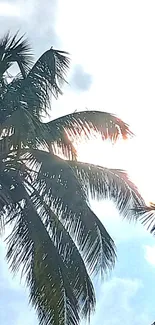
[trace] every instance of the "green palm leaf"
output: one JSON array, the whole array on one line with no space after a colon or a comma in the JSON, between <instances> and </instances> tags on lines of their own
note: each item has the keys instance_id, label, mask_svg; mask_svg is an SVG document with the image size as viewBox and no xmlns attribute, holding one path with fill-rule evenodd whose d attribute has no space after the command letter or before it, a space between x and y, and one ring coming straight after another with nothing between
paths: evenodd
<instances>
[{"instance_id":1,"label":"green palm leaf","mask_svg":"<svg viewBox=\"0 0 155 325\"><path fill-rule=\"evenodd\" d=\"M69 66L69 59L66 52L55 50L52 48L45 52L32 67L27 74L26 71L14 78L9 84L3 85L2 90L1 88L2 96L0 103L0 108L4 115L3 119L11 114L15 110L20 107L20 103L24 102L29 110L35 115L40 116L43 111L47 112L51 105L51 93L57 98L59 94L63 94L60 88L65 81L66 72ZM25 54L25 66L30 64L29 60ZM22 65L21 69L24 69L24 58L23 59L22 64L20 61L20 65ZM26 74L23 80L23 73ZM4 69L4 65L2 61L2 65ZM9 63L8 69L11 63ZM2 75L3 73L6 71L2 71ZM28 46L27 49L28 52Z\"/></svg>"},{"instance_id":2,"label":"green palm leaf","mask_svg":"<svg viewBox=\"0 0 155 325\"><path fill-rule=\"evenodd\" d=\"M155 232L155 205L154 203L150 203L150 206L146 206L145 204L137 206L134 210L133 208L133 213L135 213L136 217L136 218L140 219L140 220L144 226L147 226L147 228L150 232L154 234Z\"/></svg>"},{"instance_id":3,"label":"green palm leaf","mask_svg":"<svg viewBox=\"0 0 155 325\"><path fill-rule=\"evenodd\" d=\"M59 316L64 312L66 316L66 325L69 317L75 318L76 315L67 315L67 304L63 304L64 311L61 310L61 306L57 305L57 301L53 301L53 286L57 284L55 277L52 280L52 289L49 294L50 285L49 281L54 271L50 269L50 259L46 261L47 265L40 261L44 260L43 256L48 253L52 254L51 240L61 260L63 272L67 274L67 278L63 284L62 291L65 295L64 289L72 294L72 289L77 300L77 311L76 316L78 320L78 309L85 317L90 315L90 313L94 308L95 300L93 287L86 270L83 260L69 234L65 229L57 217L43 201L36 189L29 197L22 184L27 180L22 181L13 165L12 170L9 180L16 179L16 185L11 191L11 196L14 202L18 199L19 202L14 206L11 205L7 217L7 222L14 222L15 225L12 233L8 240L9 247L7 257L12 260L12 267L14 271L17 271L22 263L23 263L27 278L31 291L31 298L38 311L41 324L46 324L53 319L55 312L54 307L57 311L55 318ZM41 299L40 295L43 295L43 286L44 286L46 298L50 303L49 307L50 313L47 309L48 302ZM64 315L58 319L54 319L59 324L64 323ZM58 258L53 253L52 262L55 260L58 262ZM75 298L71 296L72 302L75 307ZM7 186L10 186L6 176L5 181ZM74 320L73 324L78 324L77 319ZM30 191L31 185L27 183L29 191ZM48 274L46 274L47 266L49 267ZM48 235L50 241L46 240ZM49 247L45 245L49 242ZM34 270L31 268L33 263ZM56 274L61 272L57 270ZM46 228L47 235L45 231L45 226ZM8 172L10 175L10 168ZM48 252L44 248L46 247ZM51 267L54 267L52 263ZM52 302L50 297L51 294ZM47 280L46 288L45 286ZM65 271L66 266L67 270Z\"/></svg>"},{"instance_id":4,"label":"green palm leaf","mask_svg":"<svg viewBox=\"0 0 155 325\"><path fill-rule=\"evenodd\" d=\"M68 131L72 138L79 136L85 136L89 139L91 137L93 132L95 131L101 134L102 138L105 139L109 138L113 141L117 140L120 135L124 139L128 138L127 137L132 135L132 133L129 129L128 125L120 119L113 115L109 113L98 111L84 111L80 112L77 112L63 116L50 122L46 123L46 124L49 129L49 134L51 134L51 142L53 139L53 134L58 134L59 139L62 139L63 144L63 139L64 129Z\"/></svg>"},{"instance_id":5,"label":"green palm leaf","mask_svg":"<svg viewBox=\"0 0 155 325\"><path fill-rule=\"evenodd\" d=\"M32 64L32 59L31 48L26 39L23 39L23 36L17 38L18 33L16 33L12 38L8 32L0 41L0 79L6 71L10 68L12 64L16 62L18 65L23 77L25 78Z\"/></svg>"},{"instance_id":6,"label":"green palm leaf","mask_svg":"<svg viewBox=\"0 0 155 325\"><path fill-rule=\"evenodd\" d=\"M53 242L59 253L63 261L67 267L68 276L70 281L71 286L75 292L77 298L80 303L81 308L80 309L81 314L85 317L90 317L90 312L94 310L95 302L94 289L88 274L83 260L80 253L71 237L56 214L51 210L50 205L45 202L40 194L37 190L33 188L33 199L39 208L41 216Z\"/></svg>"},{"instance_id":7,"label":"green palm leaf","mask_svg":"<svg viewBox=\"0 0 155 325\"><path fill-rule=\"evenodd\" d=\"M1 128L1 136L3 137L3 141L2 146L6 139L6 142L8 138L9 144L14 150L18 148L24 148L25 146L34 147L34 148L38 146L39 145L47 146L48 145L45 140L44 138L45 130L46 132L45 127L43 123L42 123L34 116L31 113L27 108L26 104L24 102L20 102L20 105L18 109L17 109L2 123Z\"/></svg>"},{"instance_id":8,"label":"green palm leaf","mask_svg":"<svg viewBox=\"0 0 155 325\"><path fill-rule=\"evenodd\" d=\"M15 211L19 213L13 217L15 224L12 233L8 239L8 249L7 258L12 260L12 266L13 270L18 270L19 266L23 263L26 271L27 281L30 288L30 297L32 304L37 308L40 324L48 324L52 323L57 324L62 324L70 318L74 320L73 324L78 324L79 319L78 312L78 302L69 283L69 280L67 274L67 270L61 258L47 232L39 216L33 208L29 199L25 207Z\"/></svg>"},{"instance_id":9,"label":"green palm leaf","mask_svg":"<svg viewBox=\"0 0 155 325\"><path fill-rule=\"evenodd\" d=\"M90 208L84 190L75 174L68 163L56 156L40 150L31 150L31 152L24 156L29 162L33 168L39 170L35 186L39 193L43 196L46 201L51 202L51 207L59 216L64 226L69 232L72 237L76 242L88 267L89 267L90 272L97 272L101 271L103 273L114 266L115 256L115 246L111 238L102 224Z\"/></svg>"},{"instance_id":10,"label":"green palm leaf","mask_svg":"<svg viewBox=\"0 0 155 325\"><path fill-rule=\"evenodd\" d=\"M63 127L61 128L53 126L51 129L45 123L46 128L45 135L44 133L44 138L45 138L51 151L56 154L62 156L67 159L76 160L77 158L77 152L75 147L72 142L69 138L67 132Z\"/></svg>"},{"instance_id":11,"label":"green palm leaf","mask_svg":"<svg viewBox=\"0 0 155 325\"><path fill-rule=\"evenodd\" d=\"M27 77L23 82L21 89L22 93L22 96L26 98L27 105L31 111L32 109L35 114L40 115L43 111L47 112L47 108L50 108L51 103L51 93L57 98L59 94L63 94L60 88L64 82L66 82L65 78L66 72L69 67L69 59L66 52L54 50L52 47L51 49L46 51L38 60L34 65L29 73Z\"/></svg>"},{"instance_id":12,"label":"green palm leaf","mask_svg":"<svg viewBox=\"0 0 155 325\"><path fill-rule=\"evenodd\" d=\"M100 200L103 199L108 199L113 200L120 213L125 217L130 218L134 217L132 209L135 207L144 205L144 201L142 197L135 186L128 177L127 173L124 171L116 169L111 169L98 166L91 164L80 162L68 161L68 165L69 164L76 174L80 182L84 185L85 191L87 195L91 194L92 198Z\"/></svg>"}]
</instances>

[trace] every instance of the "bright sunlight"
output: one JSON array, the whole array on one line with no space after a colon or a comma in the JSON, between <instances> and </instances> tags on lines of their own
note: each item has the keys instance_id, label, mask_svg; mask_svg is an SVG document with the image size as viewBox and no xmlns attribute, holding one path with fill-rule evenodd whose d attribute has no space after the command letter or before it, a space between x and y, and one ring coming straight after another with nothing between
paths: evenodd
<instances>
[{"instance_id":1,"label":"bright sunlight","mask_svg":"<svg viewBox=\"0 0 155 325\"><path fill-rule=\"evenodd\" d=\"M80 143L77 147L78 155L78 159L81 161L99 165L110 168L116 168L126 170L131 180L135 183L148 205L151 202L155 202L154 187L154 181L151 176L152 172L151 161L146 161L146 158L141 156L141 147L142 145L138 138L134 138L126 141L120 140L115 144L113 144L108 140L104 142L99 135L97 138L84 142ZM148 148L148 144L145 144L146 148ZM145 172L147 167L147 173Z\"/></svg>"}]
</instances>

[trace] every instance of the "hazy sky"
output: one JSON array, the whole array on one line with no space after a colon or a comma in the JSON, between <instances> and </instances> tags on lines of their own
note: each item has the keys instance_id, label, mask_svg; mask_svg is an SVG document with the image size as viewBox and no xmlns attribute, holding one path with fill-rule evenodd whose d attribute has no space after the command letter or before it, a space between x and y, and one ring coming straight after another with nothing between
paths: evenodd
<instances>
[{"instance_id":1,"label":"hazy sky","mask_svg":"<svg viewBox=\"0 0 155 325\"><path fill-rule=\"evenodd\" d=\"M86 108L106 111L114 113L127 122L136 135L135 139L125 144L120 143L114 148L110 145L102 145L100 141L81 147L79 154L81 159L111 167L127 168L131 176L136 183L147 200L155 201L154 184L155 178L153 153L155 134L154 119L155 97L155 2L148 0L142 1L99 0L93 1L83 0L45 0L30 0L0 1L0 34L3 35L9 28L13 32L19 29L28 36L34 48L36 57L51 46L71 52L72 64L68 78L71 85L64 89L64 96L57 102L53 103L52 118L78 109L82 110ZM115 269L105 283L96 282L96 286L98 302L96 313L92 318L91 325L132 325L150 325L155 319L154 289L155 285L155 240L139 225L133 225L121 220L113 206L101 203L92 202L93 209L103 221L116 242L118 250L118 259ZM7 325L36 325L36 318L34 312L28 306L28 296L24 289L20 286L18 277L13 279L9 272L6 264L3 260L4 254L4 246L0 245L0 264L0 324Z\"/></svg>"}]
</instances>

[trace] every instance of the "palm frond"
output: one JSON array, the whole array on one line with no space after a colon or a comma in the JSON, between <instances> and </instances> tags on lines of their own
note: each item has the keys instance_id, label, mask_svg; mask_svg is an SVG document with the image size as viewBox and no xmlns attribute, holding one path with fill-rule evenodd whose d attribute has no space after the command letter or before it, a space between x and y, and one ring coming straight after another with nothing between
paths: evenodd
<instances>
[{"instance_id":1,"label":"palm frond","mask_svg":"<svg viewBox=\"0 0 155 325\"><path fill-rule=\"evenodd\" d=\"M24 209L16 210L17 214L13 217L15 224L13 231L8 240L8 249L7 258L12 261L12 266L13 270L18 270L19 266L23 263L26 271L27 281L30 288L30 300L37 310L40 324L50 324L48 323L62 324L64 318L66 323L71 318L75 320L71 324L78 324L79 319L78 312L78 303L71 287L70 287L67 275L67 270L61 258L49 236L39 216L32 207L30 202L30 206L28 207L27 203Z\"/></svg>"},{"instance_id":2,"label":"palm frond","mask_svg":"<svg viewBox=\"0 0 155 325\"><path fill-rule=\"evenodd\" d=\"M8 84L3 87L3 92L1 101L0 105L0 109L3 113L4 116L2 120L4 120L5 115L8 116L20 105L20 102L25 102L28 110L32 112L35 116L39 117L43 111L47 112L50 107L51 103L51 96L52 94L57 98L59 94L63 94L60 88L65 81L66 83L65 77L67 70L69 66L69 59L66 52L58 51L51 48L42 55L29 71L23 80L23 76L18 75ZM22 63L22 67L25 65Z\"/></svg>"},{"instance_id":3,"label":"palm frond","mask_svg":"<svg viewBox=\"0 0 155 325\"><path fill-rule=\"evenodd\" d=\"M11 116L11 115L20 105L21 100L20 91L20 87L22 80L21 76L19 80L19 78L14 78L11 83L6 83L0 86L0 124L4 123L4 122L7 118Z\"/></svg>"},{"instance_id":4,"label":"palm frond","mask_svg":"<svg viewBox=\"0 0 155 325\"><path fill-rule=\"evenodd\" d=\"M28 75L23 85L24 91L26 95L28 107L29 107L38 115L43 111L47 112L47 108L50 108L51 96L52 94L57 98L59 94L62 94L61 87L64 81L66 83L65 76L67 71L69 67L69 59L66 52L58 51L52 48L46 51L38 60L34 65Z\"/></svg>"},{"instance_id":5,"label":"palm frond","mask_svg":"<svg viewBox=\"0 0 155 325\"><path fill-rule=\"evenodd\" d=\"M64 130L68 131L68 132L73 139L78 136L83 136L89 139L94 133L94 131L100 133L104 140L108 138L115 142L119 137L123 137L121 138L125 139L133 134L129 129L128 125L120 119L113 115L109 113L98 111L83 111L81 112L77 112L63 116L47 123L46 124L48 128L51 135L51 142L52 140L52 136L54 133L59 135L63 134Z\"/></svg>"},{"instance_id":6,"label":"palm frond","mask_svg":"<svg viewBox=\"0 0 155 325\"><path fill-rule=\"evenodd\" d=\"M62 223L59 219L57 215L52 211L48 204L44 202L41 195L33 188L33 201L35 201L35 205L39 206L39 213L42 218L50 236L61 257L67 268L68 276L71 286L76 294L79 303L80 309L80 314L85 318L90 317L90 313L94 310L95 304L95 295L93 286L88 274L83 260L80 254L78 249L75 244L68 232L64 227Z\"/></svg>"},{"instance_id":7,"label":"palm frond","mask_svg":"<svg viewBox=\"0 0 155 325\"><path fill-rule=\"evenodd\" d=\"M33 147L35 148L37 145L41 145L45 146L47 145L44 139L45 129L45 127L43 123L42 123L34 116L31 113L27 108L27 105L23 102L18 103L21 104L17 108L11 115L11 116L6 119L5 120L1 126L1 136L3 137L3 141L2 144L5 143L5 138L10 148L12 146L13 149L22 148L26 146Z\"/></svg>"},{"instance_id":8,"label":"palm frond","mask_svg":"<svg viewBox=\"0 0 155 325\"><path fill-rule=\"evenodd\" d=\"M12 198L11 193L12 193L12 189L16 187L16 181L14 178L12 167L12 165L10 169L10 165L7 169L7 166L8 162L6 157L5 154L3 158L3 156L1 156L0 163L0 234L4 232L5 228L5 219L6 207L9 207L16 202L16 197ZM17 193L19 198L19 196L20 191L19 193Z\"/></svg>"},{"instance_id":9,"label":"palm frond","mask_svg":"<svg viewBox=\"0 0 155 325\"><path fill-rule=\"evenodd\" d=\"M124 171L116 169L110 169L95 165L81 162L68 161L68 165L69 164L76 174L79 180L83 185L85 189L87 196L91 195L93 199L99 199L97 200L105 199L109 199L113 200L120 213L125 217L129 219L134 218L134 215L132 209L138 206L144 205L144 201L138 190L128 177L127 173Z\"/></svg>"},{"instance_id":10,"label":"palm frond","mask_svg":"<svg viewBox=\"0 0 155 325\"><path fill-rule=\"evenodd\" d=\"M51 147L52 151L53 152L57 155L64 158L64 159L71 160L77 160L77 151L73 144L68 137L67 132L66 134L65 130L61 137L59 135L59 140L57 139L51 143L50 141L49 143L49 147Z\"/></svg>"},{"instance_id":11,"label":"palm frond","mask_svg":"<svg viewBox=\"0 0 155 325\"><path fill-rule=\"evenodd\" d=\"M32 64L32 59L31 48L29 44L28 43L27 39L23 39L23 36L22 36L18 38L18 33L16 33L12 38L8 32L0 41L0 76L4 76L2 75L11 67L12 63L16 62L18 65L23 77L25 78Z\"/></svg>"},{"instance_id":12,"label":"palm frond","mask_svg":"<svg viewBox=\"0 0 155 325\"><path fill-rule=\"evenodd\" d=\"M8 239L8 250L7 257L11 262L12 270L17 271L22 264L24 264L24 269L27 276L27 281L30 288L30 298L38 313L40 324L48 324L53 322L56 324L63 324L64 320L66 324L71 320L71 324L75 325L79 323L78 306L78 302L69 283L66 266L63 262L59 253L54 245L37 212L33 205L33 200L28 196L23 187L23 192L24 202L19 203L9 211L8 218L8 222L14 221L15 224L12 232ZM20 185L20 180L18 176L18 181Z\"/></svg>"},{"instance_id":13,"label":"palm frond","mask_svg":"<svg viewBox=\"0 0 155 325\"><path fill-rule=\"evenodd\" d=\"M5 229L5 220L4 215L5 211L5 207L12 204L13 202L10 196L10 193L8 188L3 181L4 179L4 174L0 173L0 236L4 233Z\"/></svg>"},{"instance_id":14,"label":"palm frond","mask_svg":"<svg viewBox=\"0 0 155 325\"><path fill-rule=\"evenodd\" d=\"M57 217L43 201L38 192L34 189L30 197L25 192L22 181L19 177L19 173L14 169L11 173L9 180L16 179L16 186L11 191L11 196L14 202L18 199L19 202L10 207L8 211L7 222L14 222L15 224L12 234L8 239L9 246L7 255L8 259L12 261L12 267L14 271L18 270L23 262L24 268L27 275L27 280L31 290L31 299L38 311L40 324L49 324L48 322L54 321L58 324L64 324L64 320L66 316L66 324L78 324L79 313L85 317L90 316L90 312L94 309L95 303L95 298L93 286L89 277L81 256L69 234L65 229L60 221ZM58 283L54 274L55 270L62 277L61 270L63 273L64 280L60 277ZM54 245L56 252L53 254L52 245ZM32 184L27 183L29 190ZM62 292L59 289L58 284L61 285ZM70 293L70 300L66 293ZM7 186L9 185L6 177ZM58 297L61 292L62 296ZM53 267L53 260L55 262ZM67 277L65 280L65 273Z\"/></svg>"},{"instance_id":15,"label":"palm frond","mask_svg":"<svg viewBox=\"0 0 155 325\"><path fill-rule=\"evenodd\" d=\"M71 160L76 160L77 158L77 152L65 129L65 128L62 127L60 128L56 125L50 129L47 124L43 124L46 126L46 131L44 137L49 146L56 155L62 156L66 159Z\"/></svg>"},{"instance_id":16,"label":"palm frond","mask_svg":"<svg viewBox=\"0 0 155 325\"><path fill-rule=\"evenodd\" d=\"M10 195L14 204L7 208L7 222L13 222L19 218L21 222L21 212L22 214L22 222L21 226L24 232L17 234L16 230L18 222L16 223L12 234L9 240L9 246L15 236L17 241L9 247L8 258L12 258L12 266L14 271L18 269L23 262L27 273L28 267L28 257L25 262L25 255L23 251L20 253L14 250L17 242L21 243L19 236L24 235L25 224L28 217L26 212L27 206L24 202L27 196L23 184L26 182L28 189L33 192L29 198L29 202L28 207L30 207L30 201L31 203L31 210L35 209L33 214L38 212L38 217L42 219L52 241L67 268L67 272L71 287L74 291L78 301L80 313L85 317L89 317L90 313L94 308L95 302L94 290L90 279L87 273L86 267L78 250L71 237L55 214L43 200L39 193L34 189L25 177L23 173L27 169L21 163L17 163L16 160L9 160L5 165L5 174L1 180L3 181L10 192ZM19 178L20 172L21 170L24 179ZM29 246L27 243L27 250ZM33 222L31 222L33 228ZM36 226L34 232L37 229Z\"/></svg>"},{"instance_id":17,"label":"palm frond","mask_svg":"<svg viewBox=\"0 0 155 325\"><path fill-rule=\"evenodd\" d=\"M44 199L51 204L51 208L58 214L61 221L72 237L76 242L78 246L86 264L91 272L98 272L105 273L114 266L115 256L115 246L113 241L102 224L90 208L88 204L84 190L72 169L67 162L54 155L39 150L31 150L23 159L27 158L32 168L38 170L38 175L35 186L37 190Z\"/></svg>"},{"instance_id":18,"label":"palm frond","mask_svg":"<svg viewBox=\"0 0 155 325\"><path fill-rule=\"evenodd\" d=\"M150 206L146 206L145 204L141 205L138 206L133 209L133 213L135 213L136 217L141 221L144 226L147 226L147 228L151 233L155 234L155 205L154 203L150 203Z\"/></svg>"}]
</instances>

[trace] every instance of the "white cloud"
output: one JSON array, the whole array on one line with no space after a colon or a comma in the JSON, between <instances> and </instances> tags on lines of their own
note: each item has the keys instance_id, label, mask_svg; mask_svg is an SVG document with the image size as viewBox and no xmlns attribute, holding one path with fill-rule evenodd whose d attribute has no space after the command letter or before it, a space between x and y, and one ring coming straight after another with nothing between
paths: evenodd
<instances>
[{"instance_id":1,"label":"white cloud","mask_svg":"<svg viewBox=\"0 0 155 325\"><path fill-rule=\"evenodd\" d=\"M137 279L130 279L116 278L116 277L105 283L100 287L98 295L98 302L97 306L96 313L92 318L91 325L101 324L108 325L120 325L124 324L129 325L133 324L136 325L143 325L150 324L151 319L147 312L147 308L145 311L145 307L139 314L140 305L138 308L134 303L136 297L138 301L138 296L143 288L143 284Z\"/></svg>"},{"instance_id":2,"label":"white cloud","mask_svg":"<svg viewBox=\"0 0 155 325\"><path fill-rule=\"evenodd\" d=\"M144 247L145 253L145 258L149 264L152 264L150 265L155 266L155 245L151 246L147 245Z\"/></svg>"},{"instance_id":3,"label":"white cloud","mask_svg":"<svg viewBox=\"0 0 155 325\"><path fill-rule=\"evenodd\" d=\"M6 2L1 2L0 5L0 16L15 17L19 17L21 15L21 11L19 6L15 4L11 4Z\"/></svg>"}]
</instances>

